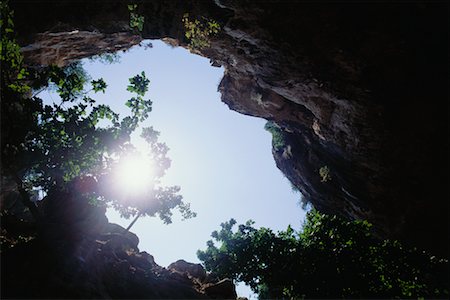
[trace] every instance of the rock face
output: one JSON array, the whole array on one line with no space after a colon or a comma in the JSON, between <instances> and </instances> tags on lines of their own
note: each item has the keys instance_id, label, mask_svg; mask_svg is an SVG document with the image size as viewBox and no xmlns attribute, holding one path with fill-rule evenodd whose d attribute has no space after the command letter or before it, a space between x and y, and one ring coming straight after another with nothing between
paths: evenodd
<instances>
[{"instance_id":1,"label":"rock face","mask_svg":"<svg viewBox=\"0 0 450 300\"><path fill-rule=\"evenodd\" d=\"M206 272L203 267L199 264L195 264L187 262L183 260L179 260L167 266L169 270L172 270L178 272L182 274L186 274L195 278L197 278L201 280L205 280L207 275Z\"/></svg>"},{"instance_id":2,"label":"rock face","mask_svg":"<svg viewBox=\"0 0 450 300\"><path fill-rule=\"evenodd\" d=\"M100 53L109 52L109 53L128 49L128 48L141 42L141 37L129 32L123 32L108 34L101 33L93 31L84 31L74 30L69 32L46 32L37 35L34 43L22 48L22 53L30 59L31 65L41 66L54 64L59 66L63 66L78 59L93 56Z\"/></svg>"},{"instance_id":3,"label":"rock face","mask_svg":"<svg viewBox=\"0 0 450 300\"><path fill-rule=\"evenodd\" d=\"M19 244L2 252L1 274L2 298L39 299L168 299L236 299L235 285L229 280L220 281L208 279L204 269L199 265L179 261L173 264L167 269L156 264L153 257L148 253L138 251L139 238L119 225L109 223L105 216L105 208L89 205L86 200L72 192L49 195L52 199L41 205L46 221L37 230L36 238L26 243ZM13 232L25 223L13 220L8 222L2 220L2 229Z\"/></svg>"},{"instance_id":4,"label":"rock face","mask_svg":"<svg viewBox=\"0 0 450 300\"><path fill-rule=\"evenodd\" d=\"M213 65L223 65L226 71L219 87L223 100L232 110L273 121L284 131L284 149L272 150L278 167L315 207L325 212L338 214L351 219L366 219L373 223L381 236L401 239L448 257L448 151L448 105L442 103L449 99L446 87L448 76L448 4L413 3L409 4L320 4L289 1L262 2L225 0L205 1L160 1L143 2L136 12L146 17L142 38L168 38L173 43L187 48L188 42L185 38L182 17L187 12L193 18L210 17L221 24L221 32L210 40L210 48L192 50L211 59ZM132 37L133 31L128 27L129 14L124 4L109 1L94 5L90 3L62 1L57 3L15 3L19 37L29 64L52 63L64 64L73 59L93 54L84 50L82 41L73 44L73 48L62 55L51 54L56 46L44 41L58 34L58 44L70 45L70 33L77 29L87 43L89 35L98 35L92 50L102 52L117 43L104 41L115 37L120 47L126 47L120 37ZM328 180L324 180L319 172L328 169ZM128 45L132 45L138 40L133 38ZM30 47L40 52L29 51Z\"/></svg>"}]
</instances>

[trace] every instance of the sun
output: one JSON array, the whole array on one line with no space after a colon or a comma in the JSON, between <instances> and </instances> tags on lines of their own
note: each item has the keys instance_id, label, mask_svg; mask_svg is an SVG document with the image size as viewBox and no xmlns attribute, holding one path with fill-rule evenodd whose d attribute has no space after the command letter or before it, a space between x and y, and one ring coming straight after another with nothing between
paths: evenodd
<instances>
[{"instance_id":1,"label":"sun","mask_svg":"<svg viewBox=\"0 0 450 300\"><path fill-rule=\"evenodd\" d=\"M152 186L154 178L153 167L151 161L141 154L133 153L120 158L117 167L116 172L116 176L117 182L123 189L129 193L139 193L144 191Z\"/></svg>"}]
</instances>

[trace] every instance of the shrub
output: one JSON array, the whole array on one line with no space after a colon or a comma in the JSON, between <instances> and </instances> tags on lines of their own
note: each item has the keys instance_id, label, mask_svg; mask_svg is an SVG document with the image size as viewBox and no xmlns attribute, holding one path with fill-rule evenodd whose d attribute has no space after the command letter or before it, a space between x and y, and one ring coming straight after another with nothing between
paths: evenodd
<instances>
[{"instance_id":1,"label":"shrub","mask_svg":"<svg viewBox=\"0 0 450 300\"><path fill-rule=\"evenodd\" d=\"M278 151L284 148L286 145L284 134L283 130L275 123L271 121L268 121L263 128L272 134L272 145L275 150Z\"/></svg>"}]
</instances>

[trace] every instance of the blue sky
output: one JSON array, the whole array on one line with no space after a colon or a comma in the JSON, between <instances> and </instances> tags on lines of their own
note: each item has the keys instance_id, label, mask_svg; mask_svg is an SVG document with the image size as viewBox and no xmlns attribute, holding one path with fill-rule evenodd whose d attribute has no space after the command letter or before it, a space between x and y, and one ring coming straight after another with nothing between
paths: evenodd
<instances>
[{"instance_id":1,"label":"blue sky","mask_svg":"<svg viewBox=\"0 0 450 300\"><path fill-rule=\"evenodd\" d=\"M120 63L110 65L85 60L84 66L93 79L102 77L108 85L107 93L94 96L98 102L110 105L112 109L124 115L128 111L124 104L131 95L126 89L128 79L144 70L151 82L146 98L153 100L153 110L144 126L152 126L161 133L160 140L166 143L170 149L168 155L172 160L172 165L163 180L166 185L179 185L185 201L191 203L191 207L197 214L196 218L184 221L175 213L172 224L166 225L157 218L140 218L132 229L140 238L139 249L153 255L158 264L165 266L181 258L191 262L199 262L196 256L197 249L204 249L212 231L219 229L220 223L235 218L240 224L252 218L256 227L268 227L274 230L284 230L290 224L295 229L300 229L305 213L298 203L301 194L292 192L289 182L276 167L271 152L271 135L263 129L266 120L245 116L230 110L220 99L217 87L225 70L211 66L208 59L192 54L181 48L172 48L159 41L152 41L153 48L135 47L121 55ZM112 222L127 226L132 220L122 220L115 211L108 210L108 219ZM241 285L238 289L238 294L249 297L249 290Z\"/></svg>"}]
</instances>

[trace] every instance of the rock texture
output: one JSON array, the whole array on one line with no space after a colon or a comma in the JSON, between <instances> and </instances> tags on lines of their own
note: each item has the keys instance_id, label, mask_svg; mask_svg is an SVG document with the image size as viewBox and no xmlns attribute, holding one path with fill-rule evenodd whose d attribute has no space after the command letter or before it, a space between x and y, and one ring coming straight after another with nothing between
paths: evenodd
<instances>
[{"instance_id":1,"label":"rock texture","mask_svg":"<svg viewBox=\"0 0 450 300\"><path fill-rule=\"evenodd\" d=\"M122 50L126 50L132 46L138 44L143 38L130 32L123 32L107 34L94 31L72 30L74 31L52 32L46 32L38 34L32 44L26 46L21 49L22 53L29 59L31 65L40 66L53 64L59 66L63 66L82 58L89 57L102 53L112 53Z\"/></svg>"},{"instance_id":2,"label":"rock texture","mask_svg":"<svg viewBox=\"0 0 450 300\"><path fill-rule=\"evenodd\" d=\"M226 71L219 88L223 100L232 110L274 121L284 131L285 148L273 151L277 165L315 207L326 212L339 214L352 219L366 219L372 222L381 236L401 239L448 257L448 105L443 103L449 98L446 87L448 80L448 4L419 2L411 3L365 3L305 3L294 1L235 1L231 0L199 1L160 1L145 1L136 11L146 17L142 38L167 38L173 43L187 48L188 42L185 38L182 17L187 11L193 18L209 17L223 25L220 34L210 40L211 48L193 51L211 59L213 65L223 65ZM104 1L100 3L62 1L55 3L16 3L17 27L29 64L50 63L63 64L92 52L83 52L83 43L77 42L72 50L58 55L51 54L56 45L45 44L45 38L56 34L62 39L56 42L69 46L70 32L80 32L104 36L95 42L96 51L115 44L103 41L114 36L131 36L132 31L128 26L128 11L122 2ZM324 167L328 167L331 180L323 181L318 171ZM28 54L29 45L40 48L40 54Z\"/></svg>"},{"instance_id":3,"label":"rock texture","mask_svg":"<svg viewBox=\"0 0 450 300\"><path fill-rule=\"evenodd\" d=\"M86 199L77 195L76 191L60 192L49 195L52 201L43 200L40 208L45 216L45 222L37 228L26 222L12 218L2 218L2 230L13 236L16 231L35 237L13 245L9 250L3 247L14 239L2 235L1 270L2 298L37 299L169 299L236 299L235 285L229 280L216 280L207 275L201 265L179 261L166 268L159 266L151 255L138 249L139 238L119 225L109 223L105 216L106 208L91 206Z\"/></svg>"}]
</instances>

